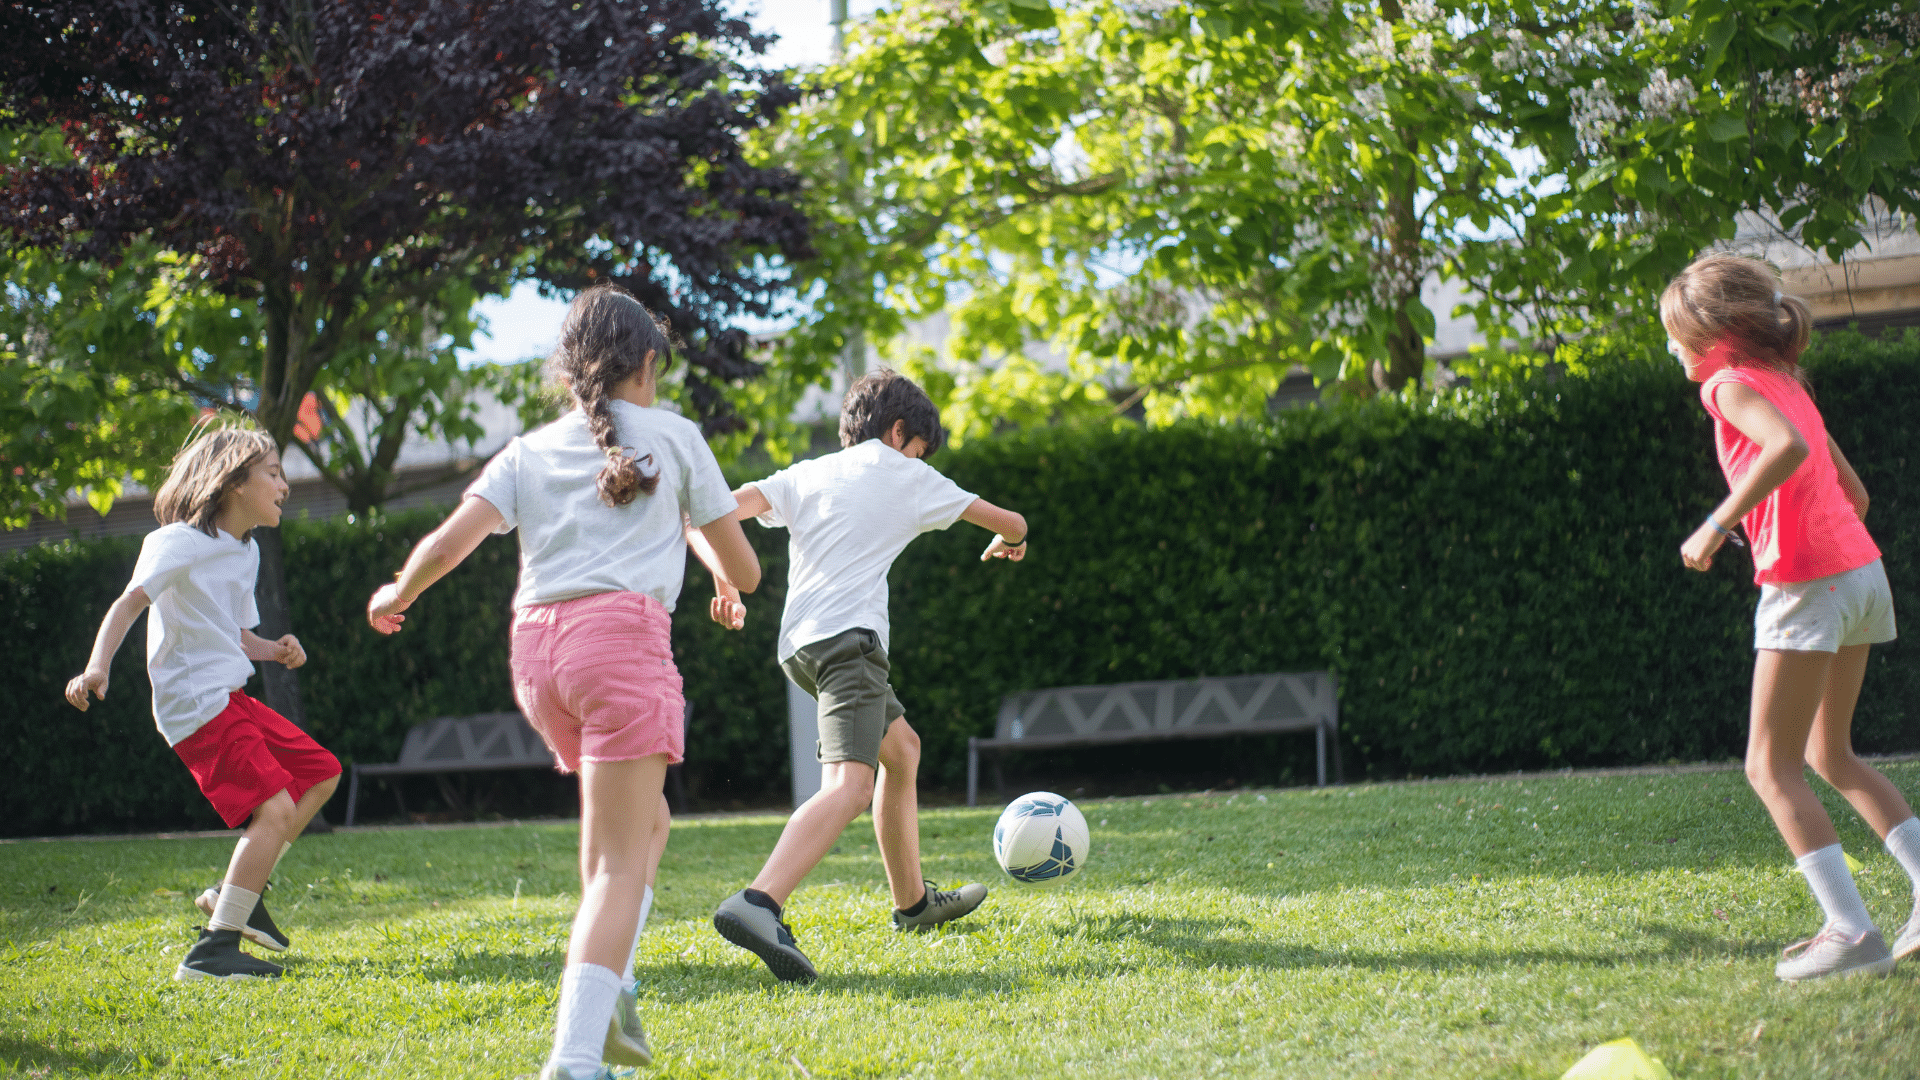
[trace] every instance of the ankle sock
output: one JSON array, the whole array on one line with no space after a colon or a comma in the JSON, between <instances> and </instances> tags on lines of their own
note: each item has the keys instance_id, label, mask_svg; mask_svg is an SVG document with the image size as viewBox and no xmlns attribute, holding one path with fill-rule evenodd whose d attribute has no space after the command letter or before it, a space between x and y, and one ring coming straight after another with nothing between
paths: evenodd
<instances>
[{"instance_id":1,"label":"ankle sock","mask_svg":"<svg viewBox=\"0 0 1920 1080\"><path fill-rule=\"evenodd\" d=\"M897 909L903 916L912 917L921 914L926 908L930 899L930 891L924 891L919 901L909 907Z\"/></svg>"},{"instance_id":2,"label":"ankle sock","mask_svg":"<svg viewBox=\"0 0 1920 1080\"><path fill-rule=\"evenodd\" d=\"M752 888L746 888L742 894L744 899L748 902L761 907L774 913L777 919L783 915L783 906L772 899L770 895Z\"/></svg>"},{"instance_id":3,"label":"ankle sock","mask_svg":"<svg viewBox=\"0 0 1920 1080\"><path fill-rule=\"evenodd\" d=\"M209 919L208 928L216 930L240 930L244 928L253 909L260 899L260 894L252 892L231 883L225 883L222 887L213 912Z\"/></svg>"},{"instance_id":4,"label":"ankle sock","mask_svg":"<svg viewBox=\"0 0 1920 1080\"><path fill-rule=\"evenodd\" d=\"M641 935L644 931L653 901L653 890L649 886L644 888L637 926L635 932L633 944L630 948L622 974L622 985L631 985L634 978L634 967L638 943Z\"/></svg>"},{"instance_id":5,"label":"ankle sock","mask_svg":"<svg viewBox=\"0 0 1920 1080\"><path fill-rule=\"evenodd\" d=\"M595 964L580 963L567 965L562 977L553 1048L549 1060L576 1077L590 1077L600 1069L608 1029L621 983L618 975L610 969Z\"/></svg>"},{"instance_id":6,"label":"ankle sock","mask_svg":"<svg viewBox=\"0 0 1920 1080\"><path fill-rule=\"evenodd\" d=\"M1889 831L1884 841L1886 848L1896 859L1911 879L1916 897L1920 899L1920 817L1910 817Z\"/></svg>"},{"instance_id":7,"label":"ankle sock","mask_svg":"<svg viewBox=\"0 0 1920 1080\"><path fill-rule=\"evenodd\" d=\"M1836 843L1801 856L1795 864L1805 877L1829 923L1843 934L1856 936L1876 928L1865 908L1853 878L1847 867L1841 845Z\"/></svg>"}]
</instances>

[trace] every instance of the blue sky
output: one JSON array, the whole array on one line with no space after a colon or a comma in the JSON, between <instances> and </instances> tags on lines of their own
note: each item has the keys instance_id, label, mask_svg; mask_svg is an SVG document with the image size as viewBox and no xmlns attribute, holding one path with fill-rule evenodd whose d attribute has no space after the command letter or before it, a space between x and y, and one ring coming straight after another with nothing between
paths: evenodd
<instances>
[{"instance_id":1,"label":"blue sky","mask_svg":"<svg viewBox=\"0 0 1920 1080\"><path fill-rule=\"evenodd\" d=\"M542 298L532 283L522 283L509 297L484 299L476 308L489 325L489 333L475 337L475 347L463 355L464 363L510 361L547 353L553 344L565 306L563 301ZM830 0L752 0L734 5L736 9L747 12L757 28L779 35L779 40L767 57L767 63L782 66L818 65L828 61L831 48ZM857 19L879 6L876 0L849 0L850 16Z\"/></svg>"}]
</instances>

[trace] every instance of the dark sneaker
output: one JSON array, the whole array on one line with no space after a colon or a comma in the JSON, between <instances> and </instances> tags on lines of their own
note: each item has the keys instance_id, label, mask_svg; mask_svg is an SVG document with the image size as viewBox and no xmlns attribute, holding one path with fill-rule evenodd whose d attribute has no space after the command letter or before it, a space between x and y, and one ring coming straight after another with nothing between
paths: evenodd
<instances>
[{"instance_id":1,"label":"dark sneaker","mask_svg":"<svg viewBox=\"0 0 1920 1080\"><path fill-rule=\"evenodd\" d=\"M264 948L275 951L286 951L290 945L290 940L275 924L265 908L263 899L257 902L241 932L246 939ZM219 884L204 891L195 901L196 906L210 919L213 915L221 888ZM271 889L271 883L266 888Z\"/></svg>"},{"instance_id":2,"label":"dark sneaker","mask_svg":"<svg viewBox=\"0 0 1920 1080\"><path fill-rule=\"evenodd\" d=\"M621 1065L650 1066L653 1059L644 1029L637 1015L637 997L632 987L623 987L618 994L603 1051L603 1062Z\"/></svg>"},{"instance_id":3,"label":"dark sneaker","mask_svg":"<svg viewBox=\"0 0 1920 1080\"><path fill-rule=\"evenodd\" d=\"M199 939L183 959L174 973L174 980L179 981L213 978L226 980L281 977L283 969L279 966L244 953L240 948L240 931L201 929Z\"/></svg>"},{"instance_id":4,"label":"dark sneaker","mask_svg":"<svg viewBox=\"0 0 1920 1080\"><path fill-rule=\"evenodd\" d=\"M727 941L757 954L780 981L810 983L817 978L817 971L801 951L789 927L772 911L748 901L743 890L722 902L713 918L714 927Z\"/></svg>"},{"instance_id":5,"label":"dark sneaker","mask_svg":"<svg viewBox=\"0 0 1920 1080\"><path fill-rule=\"evenodd\" d=\"M908 916L901 910L895 909L892 914L893 928L897 931L913 930L918 931L965 916L977 908L988 895L988 889L977 882L963 885L954 890L940 890L930 881L926 881L926 906L916 915Z\"/></svg>"}]
</instances>

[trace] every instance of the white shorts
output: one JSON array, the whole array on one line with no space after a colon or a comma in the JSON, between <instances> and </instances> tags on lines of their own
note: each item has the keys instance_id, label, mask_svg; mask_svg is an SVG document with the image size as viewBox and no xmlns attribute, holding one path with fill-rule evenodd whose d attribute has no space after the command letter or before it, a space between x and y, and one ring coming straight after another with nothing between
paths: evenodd
<instances>
[{"instance_id":1,"label":"white shorts","mask_svg":"<svg viewBox=\"0 0 1920 1080\"><path fill-rule=\"evenodd\" d=\"M1803 582L1763 585L1755 617L1755 648L1785 651L1836 652L1840 647L1891 642L1896 636L1892 596L1882 561L1878 560L1847 572Z\"/></svg>"}]
</instances>

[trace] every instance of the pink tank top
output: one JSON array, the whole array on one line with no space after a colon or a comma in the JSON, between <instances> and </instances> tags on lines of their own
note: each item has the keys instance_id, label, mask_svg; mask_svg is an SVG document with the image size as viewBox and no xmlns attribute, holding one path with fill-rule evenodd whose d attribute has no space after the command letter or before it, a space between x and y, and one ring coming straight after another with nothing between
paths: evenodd
<instances>
[{"instance_id":1,"label":"pink tank top","mask_svg":"<svg viewBox=\"0 0 1920 1080\"><path fill-rule=\"evenodd\" d=\"M1731 382L1741 383L1762 395L1798 430L1810 452L1794 473L1742 519L1755 562L1755 584L1780 584L1806 581L1849 571L1873 562L1882 555L1842 490L1823 421L1805 387L1794 377L1761 364L1729 364L1736 346L1724 341L1710 350L1703 359L1720 365L1701 385L1701 401L1715 421L1715 442L1720 467L1731 489L1753 465L1762 448L1725 419L1715 402L1715 390Z\"/></svg>"}]
</instances>

